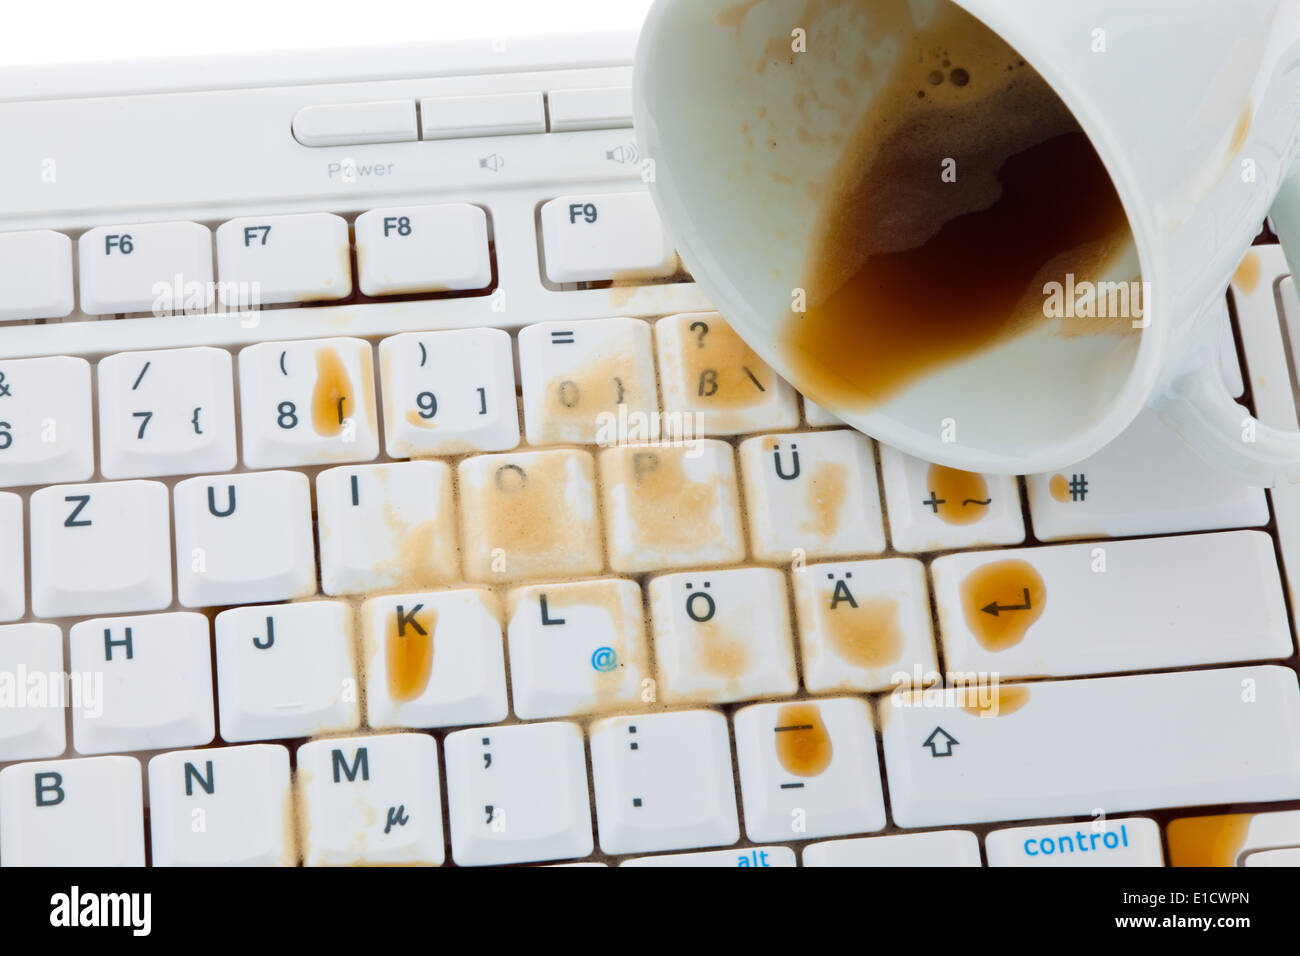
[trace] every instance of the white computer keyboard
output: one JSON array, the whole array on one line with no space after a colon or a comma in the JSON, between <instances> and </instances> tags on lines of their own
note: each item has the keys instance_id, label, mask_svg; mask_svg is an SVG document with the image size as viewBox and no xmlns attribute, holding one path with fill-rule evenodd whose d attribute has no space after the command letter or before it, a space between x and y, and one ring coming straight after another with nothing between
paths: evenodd
<instances>
[{"instance_id":1,"label":"white computer keyboard","mask_svg":"<svg viewBox=\"0 0 1300 956\"><path fill-rule=\"evenodd\" d=\"M624 44L588 68L593 50L519 53L514 71L141 96L114 90L114 101L0 99L0 131L27 130L0 165L59 151L112 116L127 143L152 117L195 128L238 114L255 130L265 176L225 169L250 143L177 144L199 173L163 169L152 193L128 149L48 190L0 178L0 608L0 864L590 863L636 865L1294 865L1300 840L1300 706L1289 599L1300 559L1300 491L1252 489L1213 471L1148 414L1109 447L1063 473L1015 478L952 473L875 444L795 393L742 343L683 273L648 195L630 124ZM1289 353L1300 311L1278 247L1254 249L1232 288L1246 377L1224 303L1223 373L1265 421L1296 423ZM928 686L938 673L951 691L969 676L975 697L891 692Z\"/></svg>"}]
</instances>

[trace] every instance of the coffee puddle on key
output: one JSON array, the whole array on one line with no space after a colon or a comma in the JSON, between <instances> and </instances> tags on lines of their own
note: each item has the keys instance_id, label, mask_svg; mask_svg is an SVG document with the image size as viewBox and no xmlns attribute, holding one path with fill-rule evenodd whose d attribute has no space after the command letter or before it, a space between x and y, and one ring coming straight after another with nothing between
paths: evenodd
<instances>
[{"instance_id":1,"label":"coffee puddle on key","mask_svg":"<svg viewBox=\"0 0 1300 956\"><path fill-rule=\"evenodd\" d=\"M793 314L780 347L798 383L817 402L861 409L886 401L926 374L1056 319L1046 319L1044 285L1051 281L1137 280L1139 276L1106 274L1134 247L1118 194L1093 147L1066 106L1017 52L967 13L946 3L931 25L906 40L901 60L856 126L826 188L805 271L808 311ZM1131 318L1077 319L1059 330L1067 334L1103 331L1131 334ZM896 24L909 20L901 0L891 16ZM890 3L878 7L889 20Z\"/></svg>"}]
</instances>

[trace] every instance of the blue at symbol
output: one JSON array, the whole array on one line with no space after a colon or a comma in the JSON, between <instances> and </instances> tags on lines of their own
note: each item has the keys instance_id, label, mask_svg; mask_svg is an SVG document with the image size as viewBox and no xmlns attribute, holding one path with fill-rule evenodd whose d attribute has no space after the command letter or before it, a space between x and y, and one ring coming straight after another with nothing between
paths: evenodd
<instances>
[{"instance_id":1,"label":"blue at symbol","mask_svg":"<svg viewBox=\"0 0 1300 956\"><path fill-rule=\"evenodd\" d=\"M618 665L616 652L611 648L607 646L603 646L596 649L591 656L591 664L594 670L601 672L608 672L614 670Z\"/></svg>"}]
</instances>

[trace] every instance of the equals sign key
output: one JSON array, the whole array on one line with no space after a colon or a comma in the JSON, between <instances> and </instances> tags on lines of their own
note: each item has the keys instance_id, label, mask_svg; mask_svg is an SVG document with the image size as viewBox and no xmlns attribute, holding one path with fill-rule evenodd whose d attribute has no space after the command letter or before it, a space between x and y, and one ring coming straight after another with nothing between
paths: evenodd
<instances>
[{"instance_id":1,"label":"equals sign key","mask_svg":"<svg viewBox=\"0 0 1300 956\"><path fill-rule=\"evenodd\" d=\"M569 344L574 344L574 332L570 330L565 331L553 331L550 333L552 345Z\"/></svg>"}]
</instances>

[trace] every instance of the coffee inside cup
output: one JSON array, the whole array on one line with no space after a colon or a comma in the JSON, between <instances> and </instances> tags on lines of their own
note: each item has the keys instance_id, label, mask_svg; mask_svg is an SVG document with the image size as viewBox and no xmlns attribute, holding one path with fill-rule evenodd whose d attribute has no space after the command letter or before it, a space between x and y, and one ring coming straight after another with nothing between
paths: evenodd
<instances>
[{"instance_id":1,"label":"coffee inside cup","mask_svg":"<svg viewBox=\"0 0 1300 956\"><path fill-rule=\"evenodd\" d=\"M911 25L907 0L872 3L877 23L903 30L904 44L866 112L856 124L825 190L805 272L805 311L792 311L781 346L799 386L819 403L859 410L886 401L926 374L1032 330L1048 327L1059 333L1140 334L1141 303L1128 301L1123 314L1098 316L1096 307L1077 310L1049 292L1055 283L1068 294L1118 280L1139 289L1133 237L1118 195L1100 158L1066 105L1012 47L970 14L946 1L922 29Z\"/></svg>"}]
</instances>

